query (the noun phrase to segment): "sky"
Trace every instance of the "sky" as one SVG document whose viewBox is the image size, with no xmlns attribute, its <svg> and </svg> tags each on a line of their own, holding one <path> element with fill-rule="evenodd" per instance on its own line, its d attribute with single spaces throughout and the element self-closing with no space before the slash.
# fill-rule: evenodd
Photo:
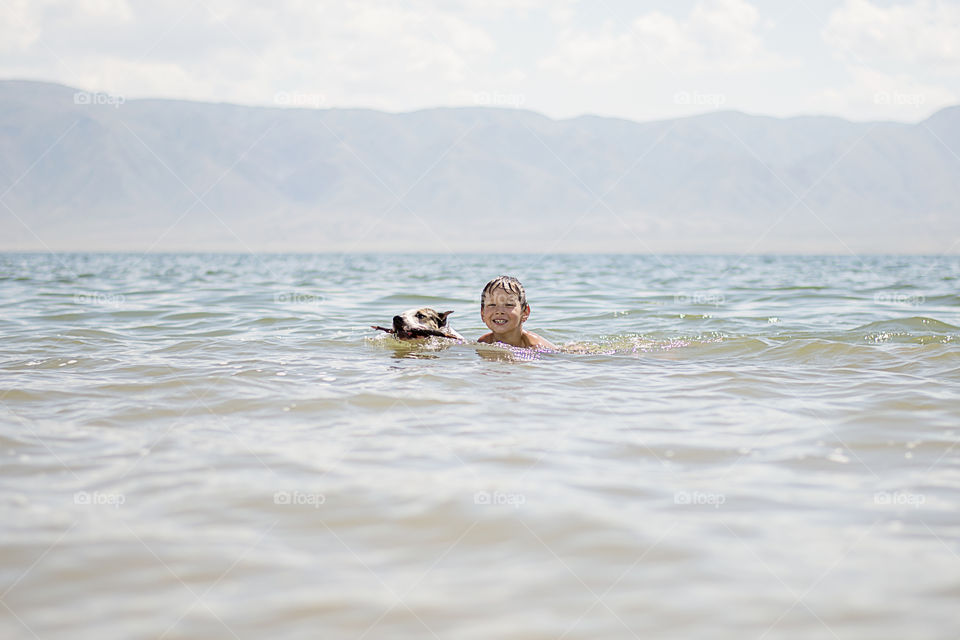
<svg viewBox="0 0 960 640">
<path fill-rule="evenodd" d="M 660 1 L 598 0 L 270 0 L 0 0 L 0 78 L 49 81 L 129 99 L 151 97 L 305 108 L 362 107 L 398 112 L 442 106 L 492 106 L 530 109 L 558 119 L 590 114 L 641 121 L 671 118 L 723 109 L 770 116 L 833 115 L 853 120 L 920 121 L 943 107 L 960 103 L 960 0 L 682 0 Z"/>
</svg>

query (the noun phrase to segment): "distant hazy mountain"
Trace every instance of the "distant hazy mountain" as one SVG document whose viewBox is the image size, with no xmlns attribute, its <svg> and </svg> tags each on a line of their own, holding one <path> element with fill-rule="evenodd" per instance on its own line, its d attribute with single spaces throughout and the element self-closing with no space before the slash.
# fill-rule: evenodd
<svg viewBox="0 0 960 640">
<path fill-rule="evenodd" d="M 856 123 L 829 117 L 770 118 L 725 111 L 674 120 L 643 123 L 588 116 L 558 122 L 528 111 L 487 108 L 442 108 L 397 114 L 369 110 L 260 108 L 166 100 L 126 100 L 46 83 L 6 80 L 0 83 L 0 249 L 115 250 L 480 250 L 525 251 L 896 252 L 960 250 L 960 169 L 960 107 L 946 108 L 920 124 Z"/>
</svg>

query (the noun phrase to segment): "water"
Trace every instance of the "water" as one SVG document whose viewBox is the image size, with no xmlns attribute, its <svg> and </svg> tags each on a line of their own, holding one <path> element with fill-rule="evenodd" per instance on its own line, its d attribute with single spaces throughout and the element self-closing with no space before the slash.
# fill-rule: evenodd
<svg viewBox="0 0 960 640">
<path fill-rule="evenodd" d="M 326 255 L 46 255 L 0 254 L 0 637 L 7 638 L 799 638 L 955 638 L 960 625 L 960 257 L 446 256 Z M 453 309 L 452 325 L 471 339 L 483 334 L 477 299 L 484 282 L 503 272 L 521 277 L 534 310 L 527 327 L 564 348 L 562 353 L 532 354 L 473 344 L 401 344 L 368 328 L 411 306 Z"/>
</svg>

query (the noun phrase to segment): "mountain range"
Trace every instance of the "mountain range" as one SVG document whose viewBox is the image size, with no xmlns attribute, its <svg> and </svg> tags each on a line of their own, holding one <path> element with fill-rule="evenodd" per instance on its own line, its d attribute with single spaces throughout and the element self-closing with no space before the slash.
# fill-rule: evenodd
<svg viewBox="0 0 960 640">
<path fill-rule="evenodd" d="M 158 99 L 130 99 L 42 82 L 0 80 L 0 250 L 263 251 L 519 251 L 883 253 L 956 252 L 960 247 L 960 106 L 947 108 L 918 123 L 856 122 L 821 116 L 774 118 L 724 110 L 654 123 L 590 116 L 557 121 L 531 111 L 490 107 L 433 108 L 404 114 L 364 109 L 257 107 Z"/>
</svg>

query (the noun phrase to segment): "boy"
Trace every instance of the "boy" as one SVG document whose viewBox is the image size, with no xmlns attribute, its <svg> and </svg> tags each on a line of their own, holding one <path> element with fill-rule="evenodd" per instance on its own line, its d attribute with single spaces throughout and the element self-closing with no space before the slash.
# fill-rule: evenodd
<svg viewBox="0 0 960 640">
<path fill-rule="evenodd" d="M 531 310 L 526 300 L 525 291 L 521 283 L 515 278 L 508 276 L 499 276 L 486 284 L 481 294 L 481 317 L 491 332 L 480 337 L 477 342 L 486 343 L 503 343 L 516 347 L 546 349 L 557 349 L 549 341 L 531 332 L 524 330 L 522 326 L 529 316 Z"/>
</svg>

